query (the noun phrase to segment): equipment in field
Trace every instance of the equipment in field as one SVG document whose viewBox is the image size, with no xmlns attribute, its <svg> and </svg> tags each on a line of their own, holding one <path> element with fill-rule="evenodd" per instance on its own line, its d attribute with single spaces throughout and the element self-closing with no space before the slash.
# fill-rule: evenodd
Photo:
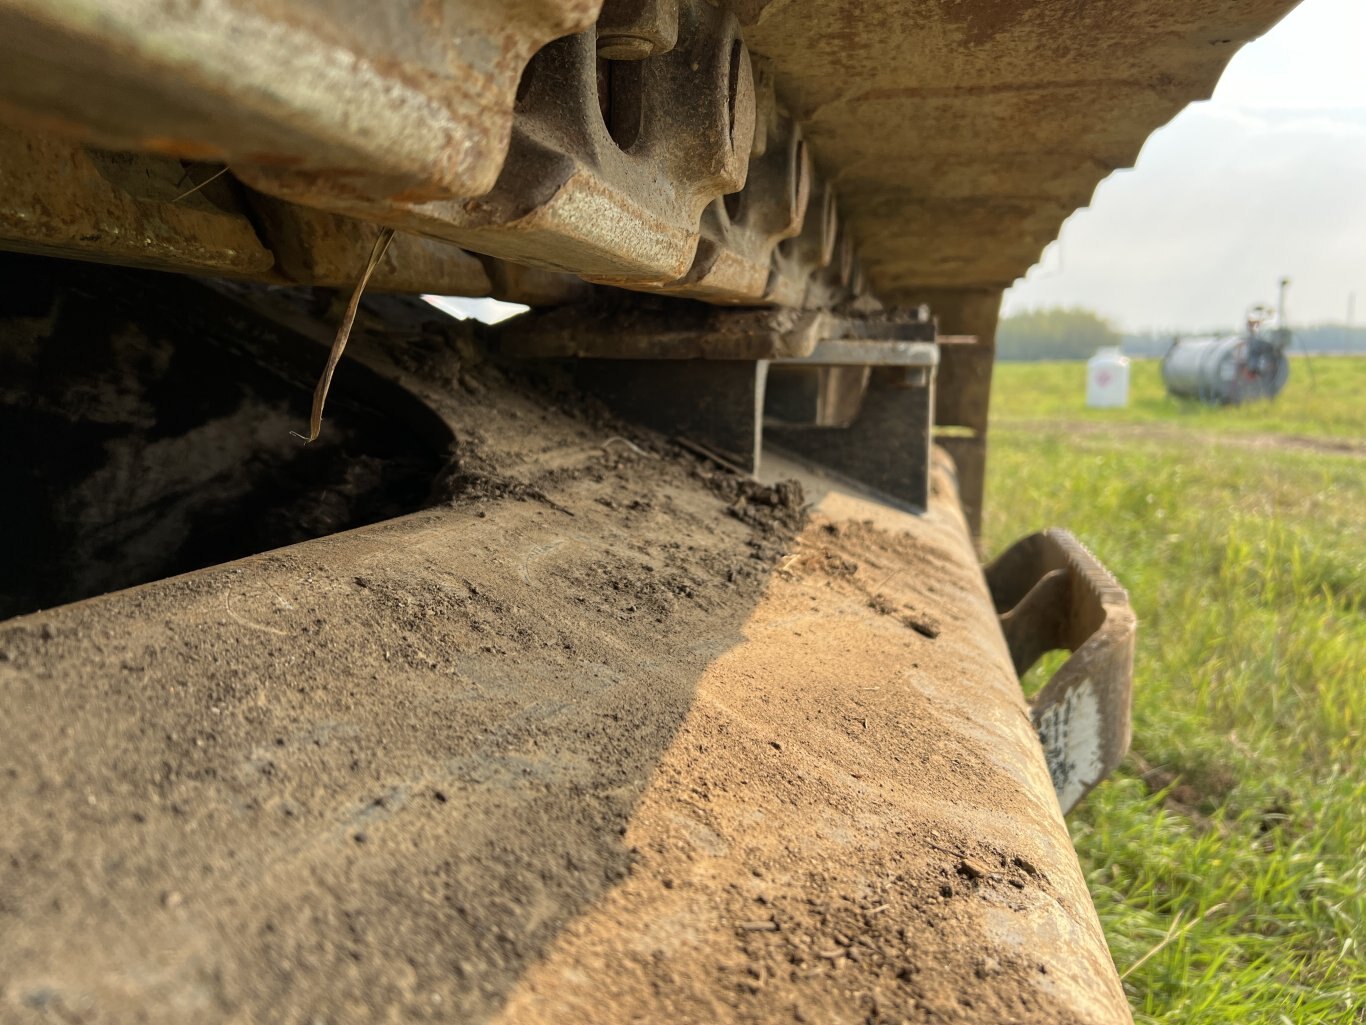
<svg viewBox="0 0 1366 1025">
<path fill-rule="evenodd" d="M 1122 353 L 1118 346 L 1100 348 L 1087 362 L 1086 405 L 1091 408 L 1124 408 L 1128 405 L 1130 362 Z"/>
<path fill-rule="evenodd" d="M 1293 337 L 1285 324 L 1285 297 L 1288 280 L 1282 280 L 1278 325 L 1273 328 L 1266 327 L 1273 312 L 1263 305 L 1254 306 L 1248 311 L 1244 333 L 1229 336 L 1176 339 L 1162 360 L 1162 377 L 1168 393 L 1179 398 L 1195 399 L 1209 405 L 1237 405 L 1250 401 L 1274 399 L 1284 387 L 1289 377 L 1289 366 L 1285 351 Z"/>
<path fill-rule="evenodd" d="M 999 298 L 1109 170 L 1131 164 L 1148 133 L 1212 88 L 1228 58 L 1290 8 L 1291 0 L 1147 0 L 1141 5 L 975 0 L 0 0 L 0 399 L 9 545 L 0 581 L 0 793 L 7 811 L 0 1015 L 98 1021 L 890 1021 L 1126 1023 L 1130 1016 L 1062 816 L 1115 766 L 1127 748 L 1135 618 L 1122 588 L 1066 530 L 1040 530 L 983 569 L 978 551 Z M 500 298 L 532 311 L 480 332 L 437 321 L 413 293 Z M 315 442 L 292 442 L 333 339 L 340 361 Z M 1031 702 L 1018 677 L 1053 648 L 1072 654 Z"/>
</svg>

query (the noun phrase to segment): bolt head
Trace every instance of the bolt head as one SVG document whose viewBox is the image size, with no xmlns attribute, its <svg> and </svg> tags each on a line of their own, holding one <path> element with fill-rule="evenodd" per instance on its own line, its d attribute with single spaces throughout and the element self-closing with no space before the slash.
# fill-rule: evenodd
<svg viewBox="0 0 1366 1025">
<path fill-rule="evenodd" d="M 597 52 L 599 57 L 610 60 L 643 60 L 655 54 L 657 46 L 656 41 L 641 36 L 621 35 L 608 35 L 597 38 Z"/>
</svg>

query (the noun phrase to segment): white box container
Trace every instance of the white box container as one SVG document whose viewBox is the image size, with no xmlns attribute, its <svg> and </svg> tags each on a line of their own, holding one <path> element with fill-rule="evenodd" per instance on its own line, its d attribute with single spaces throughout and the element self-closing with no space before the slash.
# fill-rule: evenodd
<svg viewBox="0 0 1366 1025">
<path fill-rule="evenodd" d="M 1118 347 L 1106 347 L 1098 350 L 1087 364 L 1086 406 L 1093 408 L 1125 408 L 1128 403 L 1129 381 L 1129 359 L 1122 355 Z"/>
</svg>

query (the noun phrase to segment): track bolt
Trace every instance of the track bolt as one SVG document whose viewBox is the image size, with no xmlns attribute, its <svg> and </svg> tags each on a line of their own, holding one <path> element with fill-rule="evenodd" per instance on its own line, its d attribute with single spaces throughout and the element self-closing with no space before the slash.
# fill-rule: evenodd
<svg viewBox="0 0 1366 1025">
<path fill-rule="evenodd" d="M 679 15 L 678 0 L 605 0 L 597 26 L 597 52 L 599 57 L 610 60 L 636 61 L 669 52 L 677 43 Z"/>
</svg>

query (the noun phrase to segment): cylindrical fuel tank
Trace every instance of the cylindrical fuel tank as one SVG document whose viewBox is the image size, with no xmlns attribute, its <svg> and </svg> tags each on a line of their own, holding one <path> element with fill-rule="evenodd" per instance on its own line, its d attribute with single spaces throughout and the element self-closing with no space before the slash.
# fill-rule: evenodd
<svg viewBox="0 0 1366 1025">
<path fill-rule="evenodd" d="M 1170 348 L 1162 362 L 1162 375 L 1167 391 L 1174 396 L 1195 399 L 1212 404 L 1236 404 L 1254 399 L 1275 397 L 1285 385 L 1289 369 L 1286 358 L 1280 348 L 1260 338 L 1236 336 L 1179 339 Z"/>
</svg>

